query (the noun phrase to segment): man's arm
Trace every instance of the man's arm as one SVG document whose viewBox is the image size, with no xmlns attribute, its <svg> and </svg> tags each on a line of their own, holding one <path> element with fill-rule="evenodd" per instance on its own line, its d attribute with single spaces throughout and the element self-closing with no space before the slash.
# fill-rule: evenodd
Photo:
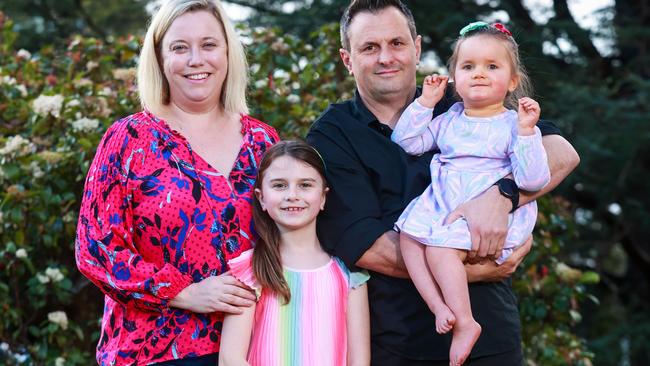
<svg viewBox="0 0 650 366">
<path fill-rule="evenodd" d="M 370 248 L 366 250 L 356 263 L 357 266 L 389 276 L 403 278 L 409 278 L 409 276 L 403 259 L 401 253 L 399 245 L 399 234 L 392 230 L 385 233 L 378 238 Z"/>
</svg>

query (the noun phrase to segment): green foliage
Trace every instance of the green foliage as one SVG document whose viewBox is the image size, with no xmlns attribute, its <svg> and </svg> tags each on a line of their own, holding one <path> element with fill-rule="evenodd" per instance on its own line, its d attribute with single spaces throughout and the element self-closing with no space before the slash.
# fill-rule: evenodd
<svg viewBox="0 0 650 366">
<path fill-rule="evenodd" d="M 525 258 L 520 270 L 515 277 L 513 286 L 518 296 L 521 320 L 523 326 L 524 352 L 529 365 L 559 366 L 564 365 L 590 365 L 594 355 L 586 348 L 584 340 L 575 335 L 575 327 L 582 319 L 580 304 L 587 300 L 597 303 L 597 299 L 587 291 L 586 285 L 599 283 L 599 275 L 592 271 L 580 271 L 560 261 L 558 255 L 566 250 L 565 245 L 575 240 L 575 227 L 569 209 L 569 202 L 559 197 L 544 197 L 538 201 L 539 211 L 535 237 L 535 246 L 529 255 Z"/>
<path fill-rule="evenodd" d="M 148 17 L 145 8 L 150 1 L 142 0 L 113 0 L 109 1 L 95 0 L 59 0 L 55 1 L 39 0 L 0 0 L 0 10 L 15 20 L 12 29 L 17 37 L 17 44 L 19 48 L 23 48 L 33 51 L 39 50 L 43 45 L 52 44 L 58 47 L 64 46 L 71 34 L 81 34 L 88 37 L 95 37 L 106 40 L 115 37 L 123 36 L 141 31 L 144 27 L 144 22 Z"/>
<path fill-rule="evenodd" d="M 106 43 L 90 38 L 73 37 L 63 48 L 45 47 L 33 55 L 15 49 L 11 22 L 5 19 L 1 23 L 0 56 L 4 61 L 0 71 L 0 247 L 0 363 L 8 365 L 87 365 L 92 363 L 102 308 L 102 295 L 74 268 L 74 238 L 83 180 L 101 135 L 114 119 L 137 111 L 139 107 L 134 86 L 134 75 L 139 39 L 129 37 Z M 250 102 L 252 114 L 276 127 L 284 138 L 303 136 L 311 123 L 330 102 L 351 97 L 355 86 L 338 57 L 338 27 L 330 24 L 313 33 L 306 42 L 274 29 L 241 29 L 248 46 L 251 68 Z M 572 237 L 572 221 L 564 201 L 546 198 L 541 203 L 538 243 L 514 283 L 520 299 L 526 354 L 530 364 L 551 365 L 589 365 L 592 356 L 573 331 L 581 316 L 579 304 L 589 296 L 585 286 L 598 280 L 594 273 L 577 271 L 561 263 L 556 256 Z"/>
</svg>

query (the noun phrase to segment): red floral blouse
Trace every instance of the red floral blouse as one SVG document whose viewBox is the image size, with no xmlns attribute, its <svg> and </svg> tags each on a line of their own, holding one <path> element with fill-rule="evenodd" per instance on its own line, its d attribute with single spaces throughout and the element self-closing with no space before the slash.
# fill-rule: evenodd
<svg viewBox="0 0 650 366">
<path fill-rule="evenodd" d="M 253 236 L 251 203 L 258 164 L 267 148 L 280 139 L 271 127 L 246 115 L 241 116 L 243 141 L 239 155 L 229 176 L 223 176 L 200 157 L 183 137 L 149 112 L 144 111 L 116 121 L 108 130 L 100 143 L 86 179 L 75 244 L 78 269 L 106 294 L 101 334 L 97 350 L 97 360 L 100 365 L 126 365 L 145 364 L 218 352 L 223 313 L 198 314 L 168 306 L 168 302 L 189 284 L 227 271 L 227 261 L 250 248 Z"/>
</svg>

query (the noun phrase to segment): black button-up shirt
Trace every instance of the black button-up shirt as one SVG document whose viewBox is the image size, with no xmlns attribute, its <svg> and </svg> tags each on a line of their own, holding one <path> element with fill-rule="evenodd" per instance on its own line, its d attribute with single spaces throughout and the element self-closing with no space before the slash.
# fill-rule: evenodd
<svg viewBox="0 0 650 366">
<path fill-rule="evenodd" d="M 326 164 L 327 178 L 330 187 L 325 210 L 318 219 L 318 236 L 326 250 L 342 259 L 353 270 L 357 261 L 379 236 L 393 228 L 393 224 L 411 200 L 421 194 L 431 182 L 429 167 L 434 151 L 418 156 L 409 156 L 396 144 L 390 140 L 391 128 L 379 122 L 363 103 L 357 92 L 354 99 L 331 105 L 314 123 L 307 136 L 307 141 L 320 152 Z M 395 278 L 372 272 L 368 286 L 371 314 L 372 341 L 383 348 L 401 356 L 417 360 L 447 360 L 452 335 L 437 335 L 434 317 L 410 280 Z M 495 354 L 516 349 L 521 341 L 519 318 L 516 301 L 509 281 L 470 284 L 470 293 L 473 315 L 482 327 L 483 331 L 472 352 L 473 357 Z M 538 126 L 543 134 L 558 134 L 559 130 L 552 124 L 539 121 Z M 435 107 L 434 116 L 446 111 L 454 101 L 447 97 Z"/>
</svg>

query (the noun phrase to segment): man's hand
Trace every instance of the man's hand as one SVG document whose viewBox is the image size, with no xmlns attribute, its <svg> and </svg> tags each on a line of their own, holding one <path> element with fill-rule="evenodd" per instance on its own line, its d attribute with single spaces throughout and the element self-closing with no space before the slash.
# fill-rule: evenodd
<svg viewBox="0 0 650 366">
<path fill-rule="evenodd" d="M 465 269 L 467 273 L 468 282 L 499 281 L 509 278 L 516 270 L 521 263 L 523 259 L 530 251 L 532 247 L 532 236 L 530 236 L 526 242 L 521 246 L 513 251 L 511 255 L 503 264 L 499 265 L 492 261 L 480 264 L 466 264 Z"/>
<path fill-rule="evenodd" d="M 461 205 L 455 210 L 449 214 L 445 221 L 446 226 L 460 218 L 465 218 L 469 228 L 472 244 L 472 249 L 468 252 L 467 263 L 477 263 L 487 259 L 493 260 L 499 257 L 504 244 L 508 228 L 508 215 L 512 207 L 511 201 L 500 194 L 497 187 L 491 187 L 479 196 Z"/>
</svg>

